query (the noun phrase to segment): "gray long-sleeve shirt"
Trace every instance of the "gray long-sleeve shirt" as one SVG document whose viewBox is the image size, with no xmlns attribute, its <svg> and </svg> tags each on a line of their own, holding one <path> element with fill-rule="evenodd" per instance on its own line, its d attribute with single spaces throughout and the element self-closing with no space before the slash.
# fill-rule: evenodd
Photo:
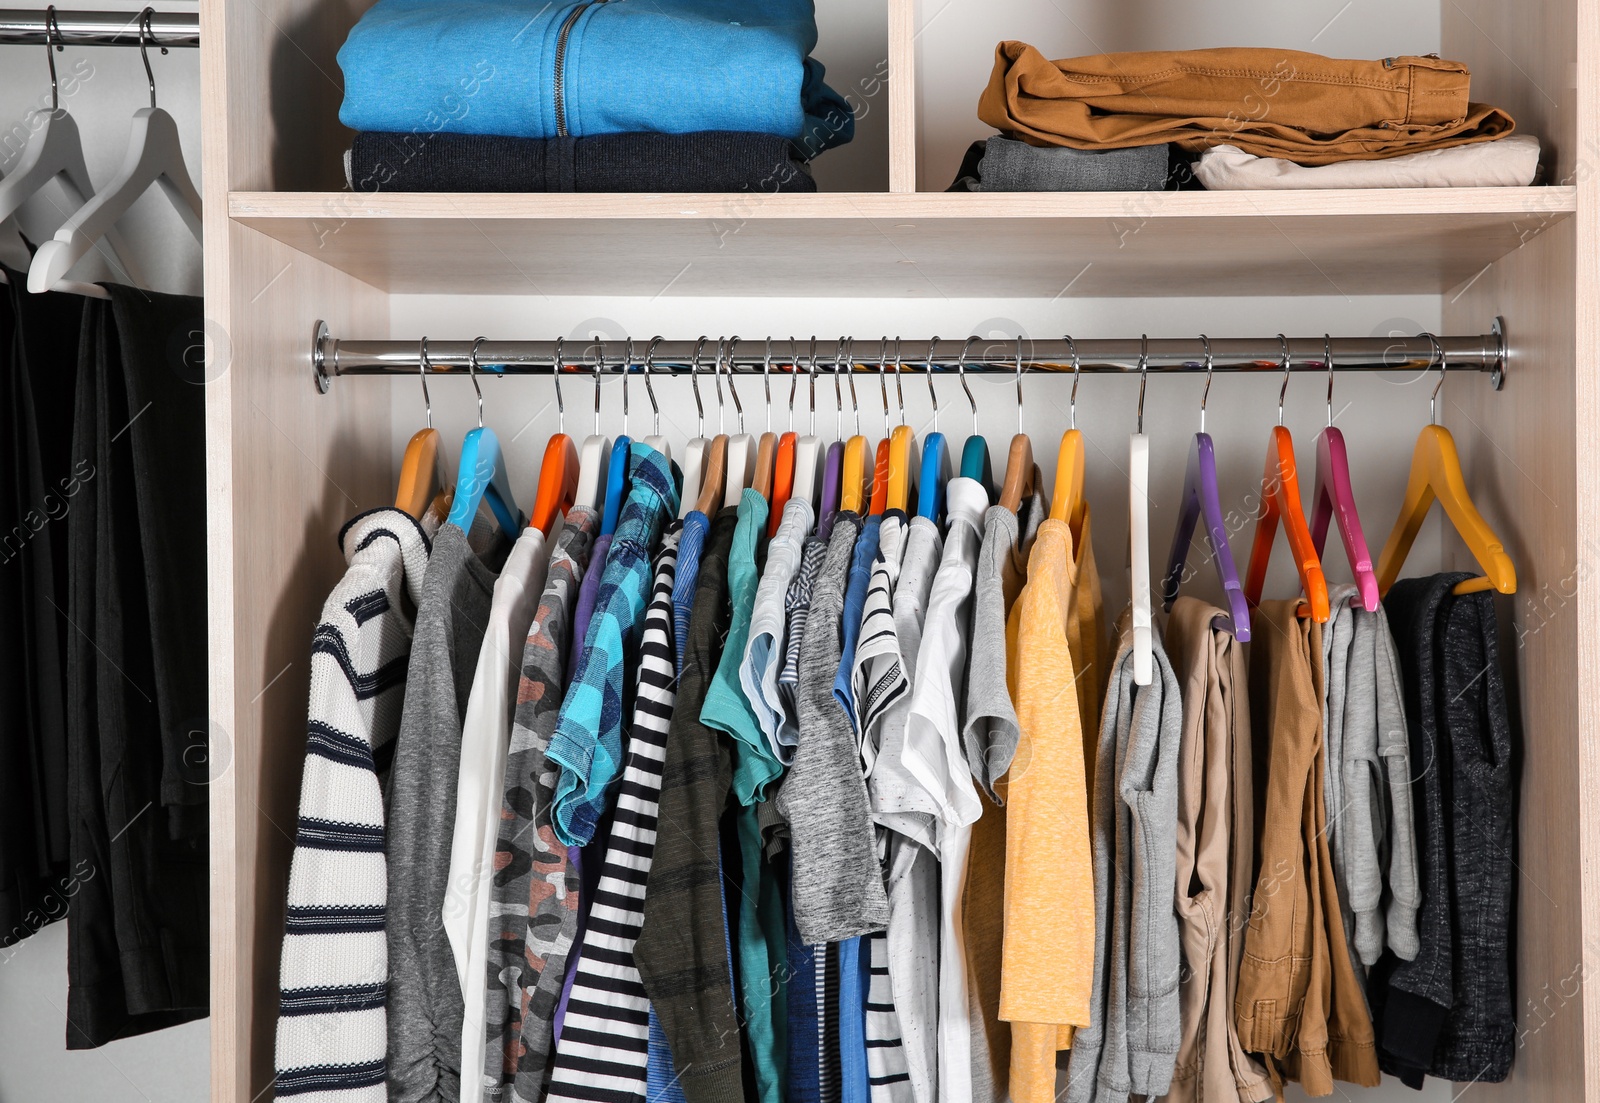
<svg viewBox="0 0 1600 1103">
<path fill-rule="evenodd" d="M 1146 688 L 1134 683 L 1129 614 L 1118 619 L 1118 648 L 1104 706 L 1097 753 L 1092 832 L 1096 917 L 1095 962 L 1090 1027 L 1077 1031 L 1070 1059 L 1064 1103 L 1126 1101 L 1131 1094 L 1158 1096 L 1169 1090 L 1180 1041 L 1180 928 L 1175 906 L 1177 807 L 1177 768 L 1182 724 L 1180 687 L 1158 637 L 1153 640 L 1156 676 Z"/>
</svg>

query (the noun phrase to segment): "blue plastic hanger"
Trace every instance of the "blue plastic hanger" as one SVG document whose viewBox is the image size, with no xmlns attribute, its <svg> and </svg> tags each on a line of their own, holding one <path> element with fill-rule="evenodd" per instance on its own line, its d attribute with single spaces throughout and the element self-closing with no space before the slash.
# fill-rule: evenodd
<svg viewBox="0 0 1600 1103">
<path fill-rule="evenodd" d="M 611 448 L 605 486 L 600 534 L 607 535 L 614 533 L 618 523 L 628 478 L 632 442 L 628 434 L 629 405 L 627 364 L 623 364 L 622 379 L 623 431 L 614 441 Z"/>
<path fill-rule="evenodd" d="M 458 482 L 447 522 L 469 532 L 480 503 L 487 502 L 502 532 L 513 539 L 519 535 L 525 520 L 515 503 L 500 443 L 494 431 L 483 424 L 483 397 L 476 377 L 477 349 L 487 339 L 479 336 L 469 353 L 468 368 L 478 400 L 479 426 L 467 434 L 463 443 L 458 471 Z"/>
<path fill-rule="evenodd" d="M 933 430 L 924 437 L 922 460 L 918 483 L 917 515 L 939 523 L 943 521 L 945 502 L 945 488 L 951 472 L 950 456 L 946 436 L 937 430 L 938 404 L 933 382 L 932 345 L 930 355 L 925 364 L 932 411 Z M 976 434 L 976 407 L 974 403 L 974 434 Z M 963 369 L 962 376 L 963 387 L 966 383 Z"/>
<path fill-rule="evenodd" d="M 1170 612 L 1185 574 L 1191 541 L 1197 520 L 1204 515 L 1207 541 L 1230 612 L 1232 634 L 1242 643 L 1250 640 L 1249 606 L 1228 544 L 1228 533 L 1220 503 L 1214 446 L 1211 438 L 1204 430 L 1205 407 L 1212 375 L 1213 361 L 1209 342 L 1203 334 L 1200 339 L 1205 353 L 1206 385 L 1201 404 L 1201 429 L 1195 436 L 1186 469 L 1178 517 L 1162 589 L 1164 609 Z"/>
</svg>

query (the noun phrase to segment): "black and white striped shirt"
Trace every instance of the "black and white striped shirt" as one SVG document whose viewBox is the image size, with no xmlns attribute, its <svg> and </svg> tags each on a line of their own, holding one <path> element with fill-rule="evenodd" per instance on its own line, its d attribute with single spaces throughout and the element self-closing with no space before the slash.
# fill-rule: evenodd
<svg viewBox="0 0 1600 1103">
<path fill-rule="evenodd" d="M 349 567 L 327 600 L 313 639 L 308 733 L 280 972 L 280 1015 L 276 1030 L 276 1096 L 308 1095 L 350 1103 L 381 1103 L 385 1098 L 387 989 L 385 823 L 381 785 L 399 728 L 412 631 L 407 605 L 415 609 L 430 554 L 430 531 L 403 511 L 385 507 L 356 516 L 342 530 L 339 539 Z"/>
<path fill-rule="evenodd" d="M 676 689 L 672 599 L 680 531 L 677 527 L 666 535 L 656 559 L 652 589 L 641 640 L 633 722 L 602 869 L 583 940 L 556 1054 L 548 1101 L 570 1100 L 576 1103 L 643 1103 L 647 1087 L 649 1002 L 633 954 L 643 919 L 645 889 L 654 852 L 663 762 Z"/>
</svg>

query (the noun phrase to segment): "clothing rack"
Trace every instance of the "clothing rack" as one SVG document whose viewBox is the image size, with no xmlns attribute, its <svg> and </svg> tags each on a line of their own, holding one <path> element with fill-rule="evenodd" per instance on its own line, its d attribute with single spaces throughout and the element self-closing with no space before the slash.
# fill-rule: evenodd
<svg viewBox="0 0 1600 1103">
<path fill-rule="evenodd" d="M 997 374 L 1021 371 L 1108 373 L 1161 372 L 1204 372 L 1208 367 L 1217 372 L 1284 372 L 1314 372 L 1335 371 L 1398 371 L 1420 373 L 1443 363 L 1448 370 L 1489 372 L 1494 390 L 1502 388 L 1508 357 L 1503 321 L 1496 317 L 1489 333 L 1475 336 L 1234 338 L 1021 339 L 909 339 L 715 338 L 689 340 L 632 339 L 604 340 L 526 341 L 425 341 L 429 375 L 467 374 L 476 347 L 476 370 L 493 375 L 549 375 L 558 355 L 573 373 L 645 365 L 656 374 L 687 374 L 697 362 L 703 372 L 718 364 L 739 374 L 759 374 L 773 368 L 785 373 L 795 364 L 827 375 L 837 361 L 855 371 L 875 371 L 881 360 L 894 364 L 897 344 L 900 364 L 920 371 L 931 364 L 939 370 Z M 422 341 L 350 341 L 332 337 L 324 321 L 316 322 L 310 361 L 319 390 L 326 394 L 334 377 L 411 374 L 420 370 Z"/>
<path fill-rule="evenodd" d="M 147 46 L 197 48 L 200 44 L 199 15 L 192 12 L 151 12 L 147 22 L 142 11 L 86 11 L 0 8 L 0 45 L 43 45 L 48 42 L 64 46 L 139 46 L 141 39 L 141 24 L 145 29 L 144 41 Z"/>
</svg>

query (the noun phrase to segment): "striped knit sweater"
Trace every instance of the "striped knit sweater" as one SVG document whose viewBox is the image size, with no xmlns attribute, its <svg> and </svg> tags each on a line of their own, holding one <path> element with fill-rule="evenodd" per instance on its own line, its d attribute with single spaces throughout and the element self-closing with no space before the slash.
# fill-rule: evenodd
<svg viewBox="0 0 1600 1103">
<path fill-rule="evenodd" d="M 572 990 L 557 1048 L 548 1101 L 571 1100 L 586 1103 L 645 1103 L 647 1088 L 649 1003 L 633 955 L 643 917 L 645 888 L 654 852 L 663 759 L 676 691 L 673 643 L 673 593 L 679 533 L 669 532 L 656 559 L 654 581 L 640 645 L 637 690 L 624 770 L 612 817 L 603 866 L 576 967 Z"/>
<path fill-rule="evenodd" d="M 354 517 L 339 534 L 348 569 L 327 600 L 314 635 L 308 734 L 280 972 L 281 1000 L 276 1042 L 276 1096 L 304 1098 L 310 1103 L 381 1103 L 385 1099 L 387 950 L 385 937 L 386 885 L 383 799 L 380 785 L 399 728 L 415 610 L 437 520 L 430 516 L 425 527 L 402 511 L 382 507 Z"/>
</svg>

